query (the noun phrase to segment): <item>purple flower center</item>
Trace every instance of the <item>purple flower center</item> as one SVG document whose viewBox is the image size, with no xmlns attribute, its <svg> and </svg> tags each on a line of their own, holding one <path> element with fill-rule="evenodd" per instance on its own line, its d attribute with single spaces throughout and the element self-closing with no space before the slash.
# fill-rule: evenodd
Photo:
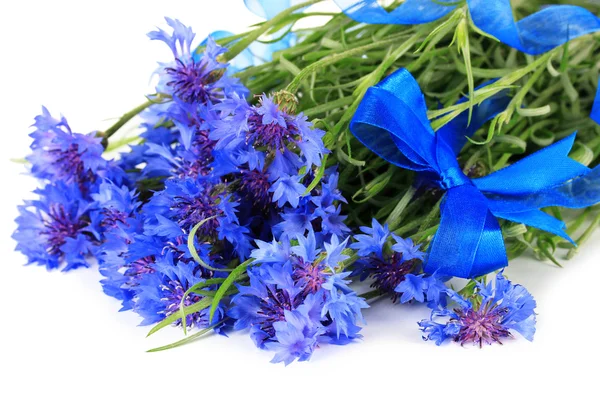
<svg viewBox="0 0 600 400">
<path fill-rule="evenodd" d="M 102 221 L 100 225 L 108 229 L 114 229 L 118 227 L 118 223 L 124 224 L 124 225 L 128 226 L 127 222 L 128 214 L 122 211 L 112 208 L 105 208 L 102 212 L 103 217 Z"/>
<path fill-rule="evenodd" d="M 456 309 L 455 311 L 458 316 L 458 320 L 455 320 L 460 327 L 459 334 L 453 339 L 463 345 L 469 341 L 482 347 L 483 343 L 491 344 L 494 342 L 501 344 L 500 338 L 511 337 L 510 333 L 502 324 L 502 319 L 507 312 L 506 308 L 492 306 L 491 308 L 487 304 L 480 307 L 479 310 L 469 309 Z"/>
<path fill-rule="evenodd" d="M 286 128 L 276 122 L 272 122 L 268 124 L 263 124 L 263 116 L 254 111 L 248 118 L 248 128 L 247 140 L 250 142 L 254 142 L 255 146 L 265 146 L 272 150 L 283 150 L 287 145 L 298 134 L 296 126 L 286 118 Z"/>
<path fill-rule="evenodd" d="M 210 195 L 208 188 L 206 191 L 199 193 L 194 197 L 186 197 L 180 196 L 176 197 L 172 208 L 179 225 L 184 231 L 189 232 L 195 225 L 208 218 L 222 214 L 216 203 L 217 197 Z M 220 226 L 217 217 L 207 221 L 198 229 L 198 233 L 203 236 L 214 236 L 216 229 Z"/>
<path fill-rule="evenodd" d="M 301 300 L 300 296 L 290 297 L 287 291 L 276 289 L 270 285 L 267 286 L 268 295 L 266 298 L 262 298 L 260 304 L 260 308 L 257 313 L 264 318 L 260 324 L 260 328 L 272 339 L 275 335 L 275 330 L 273 326 L 274 322 L 285 320 L 284 310 L 293 310 L 300 304 Z"/>
<path fill-rule="evenodd" d="M 49 149 L 48 152 L 53 158 L 52 163 L 56 169 L 58 178 L 63 180 L 67 183 L 77 183 L 82 191 L 84 191 L 84 183 L 95 182 L 95 175 L 90 171 L 85 171 L 85 167 L 77 144 L 72 143 L 66 150 L 60 147 Z"/>
<path fill-rule="evenodd" d="M 215 94 L 211 85 L 212 81 L 209 74 L 206 73 L 204 65 L 192 61 L 188 66 L 177 58 L 177 66 L 164 68 L 171 79 L 166 85 L 173 89 L 173 94 L 182 100 L 187 103 L 198 103 L 205 104 L 209 101 L 215 99 Z"/>
<path fill-rule="evenodd" d="M 296 283 L 300 283 L 303 288 L 302 292 L 304 296 L 316 293 L 321 287 L 325 280 L 325 277 L 323 273 L 324 266 L 319 263 L 316 264 L 312 263 L 307 263 L 300 259 L 299 263 L 296 264 L 292 277 Z"/>
<path fill-rule="evenodd" d="M 371 286 L 380 290 L 383 292 L 391 294 L 393 303 L 397 301 L 399 294 L 394 290 L 401 282 L 405 280 L 405 276 L 413 271 L 416 263 L 419 260 L 413 259 L 402 262 L 402 253 L 395 252 L 388 260 L 383 260 L 373 257 L 372 262 L 375 267 L 372 276 L 375 280 Z"/>
<path fill-rule="evenodd" d="M 201 296 L 191 293 L 184 297 L 185 293 L 187 289 L 178 280 L 171 280 L 161 286 L 164 297 L 160 299 L 165 305 L 165 310 L 163 311 L 166 317 L 178 311 L 179 311 L 183 298 L 183 306 L 186 307 L 190 306 L 201 300 Z M 203 315 L 199 312 L 186 315 L 186 326 L 190 327 L 193 326 L 202 326 L 203 322 Z M 181 320 L 178 320 L 175 325 L 181 325 Z"/>
<path fill-rule="evenodd" d="M 182 165 L 175 170 L 175 175 L 181 178 L 189 177 L 194 178 L 208 175 L 211 171 L 210 165 L 213 160 L 212 151 L 216 142 L 209 139 L 208 136 L 208 132 L 202 130 L 198 130 L 193 141 L 191 150 L 194 156 L 189 159 L 184 159 L 181 164 Z"/>
<path fill-rule="evenodd" d="M 155 271 L 152 265 L 155 261 L 154 256 L 147 256 L 133 262 L 128 265 L 127 269 L 124 274 L 126 276 L 132 278 L 128 283 L 128 285 L 133 286 L 137 286 L 137 280 L 141 275 L 154 273 Z"/>
<path fill-rule="evenodd" d="M 268 179 L 268 175 L 265 171 L 251 170 L 242 170 L 241 175 L 241 189 L 251 198 L 255 205 L 262 207 L 265 207 L 271 203 L 272 193 L 268 191 L 271 187 L 271 184 Z"/>
<path fill-rule="evenodd" d="M 88 225 L 87 222 L 78 219 L 74 220 L 70 214 L 66 212 L 64 206 L 61 204 L 51 204 L 49 210 L 48 217 L 44 222 L 45 229 L 40 233 L 46 236 L 46 240 L 49 254 L 52 255 L 62 254 L 61 246 L 65 243 L 67 238 L 75 238 L 80 231 L 82 229 Z"/>
</svg>

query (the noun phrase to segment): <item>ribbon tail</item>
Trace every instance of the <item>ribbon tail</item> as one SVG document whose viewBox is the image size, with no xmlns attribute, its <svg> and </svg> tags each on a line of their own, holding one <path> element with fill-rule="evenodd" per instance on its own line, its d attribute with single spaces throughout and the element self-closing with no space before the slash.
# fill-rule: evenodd
<svg viewBox="0 0 600 400">
<path fill-rule="evenodd" d="M 571 5 L 565 5 L 549 6 L 517 22 L 514 21 L 510 0 L 468 0 L 469 11 L 475 25 L 483 31 L 495 37 L 502 42 L 522 52 L 533 55 L 541 54 L 580 36 L 600 30 L 600 19 L 584 8 Z"/>
<path fill-rule="evenodd" d="M 597 123 L 600 124 L 600 82 L 599 80 L 598 87 L 594 101 L 592 111 L 590 116 L 592 120 L 593 120 Z"/>
<path fill-rule="evenodd" d="M 589 173 L 590 169 L 574 160 L 569 158 L 568 154 L 572 147 L 575 139 L 575 133 L 566 138 L 532 154 L 518 162 L 484 177 L 472 180 L 476 187 L 483 192 L 498 195 L 516 196 L 521 195 L 529 195 L 561 184 L 572 179 Z"/>
<path fill-rule="evenodd" d="M 530 211 L 507 213 L 495 213 L 495 216 L 501 218 L 511 221 L 524 224 L 553 234 L 562 238 L 574 244 L 575 243 L 568 235 L 565 231 L 566 227 L 565 223 L 539 210 L 530 210 Z"/>
<path fill-rule="evenodd" d="M 373 24 L 394 24 L 405 25 L 422 24 L 434 21 L 446 15 L 455 8 L 455 0 L 406 0 L 392 11 L 388 11 L 379 4 L 378 0 L 333 0 L 349 18 L 362 23 Z"/>
<path fill-rule="evenodd" d="M 442 206 L 440 226 L 430 246 L 429 254 L 424 268 L 425 272 L 432 274 L 436 272 L 442 275 L 455 276 L 465 278 L 472 278 L 491 272 L 508 264 L 502 235 L 498 222 L 488 209 L 485 198 L 474 186 L 468 185 L 451 188 L 447 193 Z"/>
</svg>

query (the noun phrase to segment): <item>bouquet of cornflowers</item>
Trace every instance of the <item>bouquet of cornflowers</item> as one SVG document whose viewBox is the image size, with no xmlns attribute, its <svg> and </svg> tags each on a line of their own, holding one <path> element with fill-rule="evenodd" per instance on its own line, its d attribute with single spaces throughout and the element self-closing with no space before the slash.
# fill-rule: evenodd
<svg viewBox="0 0 600 400">
<path fill-rule="evenodd" d="M 408 0 L 383 6 L 376 1 L 336 0 L 340 13 L 313 12 L 309 7 L 322 0 L 276 2 L 246 1 L 248 8 L 267 19 L 242 35 L 217 32 L 200 41 L 181 21 L 166 18 L 166 26 L 147 35 L 172 49 L 173 59 L 158 64 L 156 91 L 107 130 L 83 134 L 74 132 L 65 118 L 53 116 L 44 108 L 33 124 L 31 154 L 25 158 L 31 174 L 41 181 L 34 198 L 20 206 L 14 240 L 29 262 L 64 271 L 98 264 L 103 291 L 142 318 L 141 325 L 152 325 L 151 334 L 171 325 L 182 327 L 184 339 L 153 351 L 180 346 L 210 332 L 247 331 L 257 347 L 275 352 L 273 362 L 305 361 L 323 344 L 345 345 L 358 339 L 365 322 L 361 311 L 380 298 L 397 303 L 420 303 L 431 309 L 431 317 L 416 324 L 425 340 L 479 345 L 499 343 L 517 333 L 532 341 L 535 331 L 535 300 L 524 287 L 512 283 L 502 274 L 510 259 L 528 252 L 556 264 L 575 255 L 600 222 L 600 170 L 594 169 L 600 149 L 600 102 L 595 97 L 599 68 L 600 5 L 558 5 L 541 8 L 541 2 L 477 1 Z M 331 18 L 321 26 L 296 30 L 297 22 L 316 16 Z M 139 124 L 140 136 L 123 136 L 120 129 L 133 119 Z"/>
</svg>

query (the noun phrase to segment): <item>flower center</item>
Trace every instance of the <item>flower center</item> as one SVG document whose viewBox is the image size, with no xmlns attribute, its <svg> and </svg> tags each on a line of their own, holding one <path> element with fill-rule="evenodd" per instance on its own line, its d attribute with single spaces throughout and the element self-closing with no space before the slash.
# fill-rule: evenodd
<svg viewBox="0 0 600 400">
<path fill-rule="evenodd" d="M 190 306 L 201 300 L 201 296 L 191 293 L 184 297 L 185 293 L 187 289 L 177 280 L 171 280 L 161 286 L 164 297 L 160 300 L 165 303 L 165 310 L 163 311 L 166 317 L 178 311 L 179 311 L 183 298 L 183 306 L 186 307 Z M 203 317 L 200 312 L 197 312 L 186 315 L 186 326 L 201 326 Z M 181 325 L 181 320 L 178 320 L 174 325 Z"/>
<path fill-rule="evenodd" d="M 270 286 L 267 286 L 268 296 L 261 299 L 261 307 L 257 313 L 265 318 L 260 325 L 262 331 L 263 331 L 271 338 L 275 336 L 275 330 L 273 326 L 274 322 L 285 320 L 284 310 L 294 310 L 299 304 L 301 299 L 297 296 L 292 299 L 286 291 L 274 288 Z"/>
<path fill-rule="evenodd" d="M 205 104 L 209 101 L 214 99 L 215 95 L 209 86 L 211 82 L 208 74 L 206 74 L 204 66 L 192 61 L 188 66 L 180 60 L 176 59 L 177 66 L 165 68 L 166 72 L 172 78 L 166 85 L 172 88 L 173 94 L 182 100 L 187 103 L 198 103 Z"/>
<path fill-rule="evenodd" d="M 314 294 L 320 289 L 325 280 L 323 272 L 324 267 L 320 264 L 307 263 L 301 260 L 296 264 L 293 276 L 292 276 L 295 282 L 299 283 L 303 286 L 302 295 Z"/>
<path fill-rule="evenodd" d="M 483 343 L 491 344 L 494 342 L 501 343 L 500 339 L 512 336 L 509 332 L 502 324 L 502 319 L 507 311 L 505 308 L 495 307 L 490 308 L 486 305 L 481 307 L 477 311 L 472 309 L 460 310 L 454 310 L 459 317 L 457 321 L 460 326 L 459 334 L 453 339 L 463 345 L 469 341 L 482 347 Z"/>
<path fill-rule="evenodd" d="M 219 215 L 220 211 L 217 206 L 215 197 L 206 192 L 202 192 L 194 197 L 187 197 L 179 196 L 175 198 L 175 202 L 172 207 L 179 225 L 184 231 L 189 232 L 195 225 L 208 218 Z M 207 221 L 198 228 L 198 234 L 206 236 L 213 236 L 219 226 L 219 221 L 215 218 Z"/>
<path fill-rule="evenodd" d="M 51 204 L 48 214 L 48 218 L 44 222 L 45 229 L 41 233 L 47 237 L 48 254 L 53 255 L 62 254 L 60 247 L 65 243 L 67 238 L 72 238 L 76 237 L 80 230 L 88 225 L 85 221 L 77 220 L 74 221 L 71 215 L 65 211 L 63 204 Z"/>
<path fill-rule="evenodd" d="M 119 222 L 120 223 L 128 226 L 127 222 L 128 214 L 122 211 L 112 208 L 106 208 L 102 211 L 103 219 L 100 225 L 108 229 L 113 229 L 117 228 Z"/>
<path fill-rule="evenodd" d="M 286 121 L 286 128 L 276 122 L 272 122 L 268 124 L 263 124 L 263 116 L 255 112 L 249 116 L 248 121 L 249 130 L 247 136 L 247 141 L 253 141 L 256 146 L 265 146 L 272 150 L 283 150 L 288 142 L 292 140 L 297 133 L 295 125 L 288 121 Z"/>
<path fill-rule="evenodd" d="M 271 185 L 268 179 L 268 175 L 265 171 L 251 170 L 242 170 L 241 175 L 241 189 L 251 198 L 255 205 L 265 207 L 271 203 L 272 195 L 269 191 Z"/>
<path fill-rule="evenodd" d="M 399 294 L 394 290 L 401 282 L 405 280 L 405 276 L 413 271 L 417 260 L 414 259 L 402 262 L 402 253 L 395 252 L 389 260 L 372 259 L 372 261 L 375 266 L 375 270 L 372 276 L 375 280 L 371 286 L 392 295 L 393 302 L 397 301 Z"/>
<path fill-rule="evenodd" d="M 208 138 L 208 132 L 200 130 L 197 130 L 194 140 L 192 144 L 191 153 L 190 157 L 183 159 L 181 165 L 175 170 L 175 175 L 181 178 L 189 177 L 194 178 L 208 175 L 211 171 L 210 164 L 213 160 L 212 152 L 215 142 Z"/>
</svg>

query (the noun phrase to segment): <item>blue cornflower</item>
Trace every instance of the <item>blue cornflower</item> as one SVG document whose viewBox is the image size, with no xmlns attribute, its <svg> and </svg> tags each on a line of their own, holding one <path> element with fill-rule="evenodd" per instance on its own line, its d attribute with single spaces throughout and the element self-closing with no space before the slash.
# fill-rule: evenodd
<svg viewBox="0 0 600 400">
<path fill-rule="evenodd" d="M 313 226 L 312 221 L 319 217 L 315 214 L 315 207 L 311 200 L 313 196 L 300 197 L 298 206 L 296 208 L 286 207 L 284 209 L 280 214 L 280 216 L 283 221 L 276 224 L 273 228 L 274 235 L 278 238 L 282 235 L 289 237 L 295 237 L 301 235 L 305 235 L 306 231 L 313 231 Z"/>
<path fill-rule="evenodd" d="M 273 184 L 269 191 L 273 192 L 273 202 L 277 202 L 278 206 L 282 208 L 287 202 L 293 207 L 297 207 L 301 198 L 306 190 L 305 186 L 298 182 L 297 176 L 283 175 Z"/>
<path fill-rule="evenodd" d="M 195 225 L 208 218 L 214 218 L 207 221 L 198 229 L 198 233 L 203 236 L 216 237 L 216 229 L 219 225 L 219 218 L 223 211 L 226 194 L 216 187 L 219 182 L 209 177 L 199 177 L 195 179 L 170 179 L 165 181 L 165 189 L 154 194 L 149 203 L 144 206 L 144 211 L 147 215 L 147 225 L 157 233 L 156 228 L 164 228 L 164 236 L 170 236 L 173 227 L 166 221 L 172 221 L 183 230 L 180 234 L 188 233 Z M 235 215 L 227 216 L 235 220 Z"/>
<path fill-rule="evenodd" d="M 202 222 L 197 231 L 197 237 L 211 239 L 226 239 L 240 259 L 246 259 L 251 247 L 248 229 L 240 224 L 237 214 L 238 203 L 233 195 L 226 192 L 226 186 L 210 176 L 205 177 L 200 176 L 195 179 L 169 179 L 165 181 L 165 190 L 155 193 L 151 200 L 144 206 L 143 210 L 146 215 L 145 234 L 174 239 L 183 236 L 184 243 L 190 231 L 198 224 Z"/>
<path fill-rule="evenodd" d="M 266 349 L 277 352 L 271 362 L 276 363 L 283 362 L 286 366 L 297 358 L 300 361 L 306 361 L 310 359 L 314 350 L 318 343 L 319 337 L 325 329 L 320 323 L 313 321 L 308 313 L 309 308 L 302 304 L 298 309 L 292 311 L 284 310 L 284 320 L 272 323 L 275 331 L 275 341 L 267 342 L 265 345 Z"/>
<path fill-rule="evenodd" d="M 310 195 L 300 197 L 298 205 L 296 208 L 287 207 L 279 214 L 282 221 L 274 225 L 273 232 L 276 238 L 284 237 L 291 238 L 304 235 L 308 232 L 318 233 L 326 239 L 330 238 L 333 235 L 340 237 L 345 237 L 350 230 L 344 222 L 347 217 L 341 214 L 341 206 L 336 202 L 347 202 L 337 188 L 337 181 L 338 175 L 335 170 L 329 169 L 321 180 L 321 184 L 311 191 Z M 305 177 L 305 182 L 310 182 L 312 177 Z"/>
<path fill-rule="evenodd" d="M 193 107 L 175 100 L 173 106 L 167 111 L 169 119 L 173 121 L 175 128 L 171 134 L 173 138 L 177 138 L 176 143 L 153 143 L 149 142 L 145 144 L 145 155 L 151 157 L 151 162 L 145 167 L 145 174 L 154 173 L 165 176 L 171 176 L 180 178 L 204 176 L 212 174 L 213 152 L 215 142 L 208 138 L 209 134 L 203 121 Z"/>
<path fill-rule="evenodd" d="M 325 209 L 335 205 L 335 202 L 340 202 L 347 203 L 347 202 L 338 187 L 339 175 L 334 168 L 330 168 L 325 171 L 324 177 L 321 182 L 319 194 L 312 196 L 312 200 L 316 206 Z"/>
<path fill-rule="evenodd" d="M 35 177 L 53 182 L 61 181 L 69 185 L 76 185 L 84 195 L 89 191 L 90 187 L 99 177 L 112 179 L 120 175 L 112 176 L 114 166 L 101 157 L 104 149 L 101 143 L 101 139 L 92 135 L 85 135 L 72 132 L 65 118 L 58 120 L 52 117 L 46 108 L 43 108 L 42 114 L 35 118 L 35 131 L 29 135 L 34 139 L 31 146 L 32 154 L 26 158 L 31 164 L 31 174 Z"/>
<path fill-rule="evenodd" d="M 66 185 L 62 180 L 33 192 L 39 195 L 39 199 L 25 202 L 24 206 L 19 206 L 20 215 L 16 218 L 17 228 L 12 237 L 18 242 L 16 250 L 20 251 L 28 257 L 28 263 L 37 263 L 51 269 L 57 268 L 64 262 L 64 271 L 83 266 L 89 266 L 86 260 L 91 254 L 92 244 L 97 242 L 100 238 L 99 227 L 90 223 L 90 214 L 95 212 L 95 205 L 84 199 L 77 186 Z"/>
<path fill-rule="evenodd" d="M 392 237 L 393 237 L 396 243 L 392 246 L 392 250 L 396 252 L 401 253 L 404 260 L 417 259 L 423 261 L 425 254 L 420 249 L 421 244 L 414 244 L 411 238 L 404 239 L 392 233 Z"/>
<path fill-rule="evenodd" d="M 195 35 L 191 29 L 177 20 L 166 18 L 166 22 L 173 30 L 172 35 L 161 29 L 148 33 L 150 39 L 163 41 L 168 45 L 173 53 L 175 59 L 172 63 L 160 64 L 160 80 L 157 88 L 158 92 L 168 94 L 178 98 L 185 103 L 196 104 L 203 104 L 217 102 L 225 95 L 229 95 L 234 92 L 246 93 L 246 89 L 240 84 L 238 80 L 230 77 L 223 78 L 227 64 L 218 61 L 218 57 L 227 51 L 224 47 L 218 46 L 211 37 L 207 38 L 205 51 L 201 56 L 197 56 L 192 49 L 195 49 L 192 45 Z"/>
<path fill-rule="evenodd" d="M 122 301 L 126 302 L 132 297 L 125 286 L 131 281 L 123 273 L 123 267 L 127 264 L 124 258 L 130 244 L 135 240 L 135 235 L 143 233 L 143 221 L 138 212 L 141 204 L 138 200 L 136 191 L 131 191 L 125 186 L 119 186 L 109 181 L 104 181 L 99 185 L 97 193 L 91 194 L 96 203 L 99 212 L 93 214 L 94 222 L 101 228 L 102 240 L 96 246 L 94 252 L 99 264 L 99 271 L 104 277 L 101 281 L 102 286 L 105 293 Z M 131 307 L 125 305 L 126 310 Z"/>
<path fill-rule="evenodd" d="M 192 263 L 176 262 L 170 253 L 158 259 L 154 262 L 154 272 L 143 274 L 137 285 L 132 288 L 134 293 L 133 304 L 133 310 L 143 317 L 142 325 L 156 323 L 168 316 L 179 311 L 181 303 L 186 307 L 196 303 L 201 300 L 202 296 L 192 293 L 184 295 L 188 288 L 202 280 L 193 274 L 195 265 Z M 209 318 L 209 308 L 187 315 L 185 323 L 189 327 L 205 328 L 210 325 Z M 220 320 L 223 315 L 223 308 L 218 308 L 214 321 Z M 182 321 L 178 320 L 177 325 L 181 325 Z"/>
<path fill-rule="evenodd" d="M 324 155 L 327 151 L 322 142 L 323 132 L 312 127 L 302 115 L 294 116 L 283 111 L 270 97 L 263 95 L 256 106 L 250 106 L 244 98 L 233 96 L 212 107 L 218 114 L 218 118 L 208 118 L 207 122 L 212 128 L 208 138 L 218 141 L 215 147 L 213 169 L 223 174 L 238 173 L 243 191 L 248 193 L 254 203 L 262 206 L 269 201 L 277 202 L 280 207 L 288 201 L 295 208 L 298 204 L 297 198 L 304 192 L 299 171 L 304 167 L 309 171 L 315 166 L 319 166 Z"/>
<path fill-rule="evenodd" d="M 129 220 L 141 205 L 137 198 L 138 194 L 135 190 L 131 190 L 125 185 L 119 186 L 110 181 L 104 180 L 98 187 L 97 193 L 91 195 L 92 199 L 96 202 L 96 206 L 100 211 L 96 216 L 98 220 L 96 223 L 103 228 L 103 232 L 105 233 L 119 229 L 123 230 L 129 227 Z"/>
<path fill-rule="evenodd" d="M 321 232 L 326 235 L 331 234 L 339 236 L 343 236 L 350 232 L 350 229 L 344 222 L 348 216 L 341 215 L 341 206 L 331 205 L 325 208 L 321 207 L 316 208 L 314 215 L 316 217 L 320 217 L 321 221 Z"/>
<path fill-rule="evenodd" d="M 419 249 L 420 245 L 414 245 L 411 239 L 403 239 L 389 232 L 388 224 L 382 225 L 373 218 L 372 227 L 359 227 L 363 234 L 355 235 L 356 242 L 349 246 L 356 249 L 358 255 L 362 257 L 357 263 L 357 267 L 354 272 L 355 275 L 360 275 L 362 280 L 368 277 L 374 278 L 371 286 L 391 295 L 394 302 L 398 300 L 399 294 L 397 289 L 409 274 L 412 278 L 415 273 L 419 273 L 424 255 Z M 402 303 L 416 297 L 409 294 L 417 294 L 419 290 L 411 286 L 407 286 L 407 292 Z M 391 246 L 387 243 L 391 236 L 396 243 Z M 417 282 L 409 281 L 405 285 L 417 284 Z M 422 298 L 418 294 L 417 299 Z"/>
<path fill-rule="evenodd" d="M 387 224 L 382 226 L 377 220 L 373 218 L 372 223 L 372 227 L 368 227 L 364 226 L 359 228 L 363 233 L 354 236 L 356 242 L 351 244 L 350 248 L 356 249 L 359 256 L 368 256 L 374 253 L 378 258 L 383 258 L 383 250 L 390 234 L 389 229 Z"/>
<path fill-rule="evenodd" d="M 318 343 L 346 344 L 359 337 L 360 328 L 357 324 L 364 321 L 360 310 L 368 306 L 348 285 L 348 272 L 338 272 L 341 262 L 347 258 L 343 253 L 348 240 L 341 241 L 333 235 L 331 241 L 323 244 L 326 251 L 322 250 L 314 233 L 310 232 L 305 236 L 299 236 L 294 240 L 298 243 L 292 246 L 288 240 L 280 242 L 274 241 L 270 243 L 257 241 L 258 248 L 251 253 L 255 266 L 248 271 L 250 286 L 238 286 L 240 293 L 233 298 L 233 306 L 227 314 L 235 319 L 234 329 L 250 328 L 250 333 L 257 346 L 278 351 L 272 362 L 282 361 L 287 364 L 295 359 L 302 361 L 307 360 Z"/>
<path fill-rule="evenodd" d="M 536 306 L 536 302 L 529 292 L 521 285 L 515 285 L 498 273 L 494 281 L 495 287 L 478 282 L 472 296 L 466 298 L 447 288 L 450 297 L 456 305 L 454 309 L 450 310 L 441 306 L 433 310 L 430 319 L 421 321 L 419 325 L 424 333 L 424 340 L 434 340 L 438 346 L 447 339 L 463 344 L 471 342 L 480 346 L 484 344 L 500 343 L 503 338 L 512 337 L 511 331 L 516 331 L 528 340 L 533 340 L 536 318 L 534 310 Z M 437 321 L 443 318 L 443 322 Z"/>
</svg>

